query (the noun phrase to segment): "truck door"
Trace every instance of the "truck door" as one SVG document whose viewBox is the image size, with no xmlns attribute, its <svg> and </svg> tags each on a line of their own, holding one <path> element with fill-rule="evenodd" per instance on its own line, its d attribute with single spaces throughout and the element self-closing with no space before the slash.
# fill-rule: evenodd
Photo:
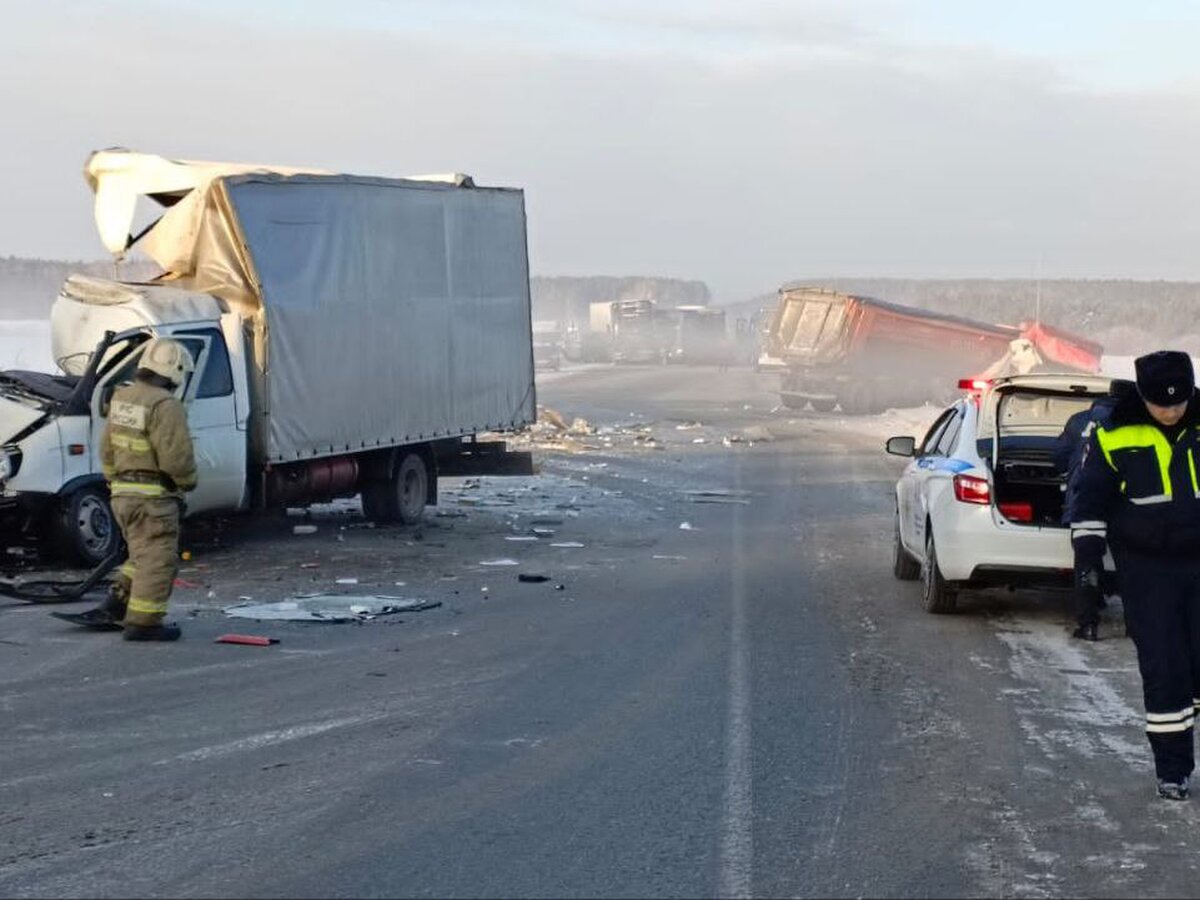
<svg viewBox="0 0 1200 900">
<path fill-rule="evenodd" d="M 243 417 L 239 417 L 233 369 L 226 340 L 220 329 L 210 326 L 181 330 L 170 335 L 189 349 L 197 365 L 183 393 L 198 471 L 198 487 L 187 495 L 188 514 L 210 511 L 234 511 L 244 507 L 246 486 L 246 443 Z"/>
</svg>

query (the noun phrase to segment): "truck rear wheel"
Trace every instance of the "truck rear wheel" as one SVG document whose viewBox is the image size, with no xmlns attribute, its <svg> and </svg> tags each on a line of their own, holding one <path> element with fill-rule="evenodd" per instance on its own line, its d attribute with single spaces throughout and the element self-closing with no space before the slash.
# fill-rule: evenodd
<svg viewBox="0 0 1200 900">
<path fill-rule="evenodd" d="M 423 457 L 419 454 L 410 452 L 403 457 L 397 469 L 392 485 L 396 501 L 397 517 L 402 524 L 416 524 L 423 518 L 425 506 L 428 498 L 429 478 L 428 468 Z"/>
<path fill-rule="evenodd" d="M 401 458 L 391 478 L 386 481 L 369 482 L 362 487 L 361 500 L 364 516 L 369 520 L 380 524 L 399 523 L 409 525 L 422 521 L 425 506 L 429 496 L 429 470 L 424 458 L 419 453 L 407 452 Z"/>
<path fill-rule="evenodd" d="M 113 553 L 120 544 L 121 535 L 110 505 L 107 493 L 99 487 L 92 486 L 79 489 L 63 499 L 56 526 L 56 543 L 60 556 L 93 568 Z"/>
<path fill-rule="evenodd" d="M 832 412 L 837 404 L 836 398 L 817 398 L 815 399 L 810 399 L 810 403 L 815 411 L 825 413 Z"/>
<path fill-rule="evenodd" d="M 877 397 L 872 385 L 861 380 L 857 380 L 850 383 L 844 392 L 838 397 L 843 410 L 847 413 L 855 415 L 868 414 L 874 412 L 877 406 Z"/>
</svg>

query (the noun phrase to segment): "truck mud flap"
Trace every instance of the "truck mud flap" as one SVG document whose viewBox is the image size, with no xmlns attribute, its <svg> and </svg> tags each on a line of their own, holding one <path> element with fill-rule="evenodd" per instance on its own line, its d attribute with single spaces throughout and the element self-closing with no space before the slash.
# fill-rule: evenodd
<svg viewBox="0 0 1200 900">
<path fill-rule="evenodd" d="M 438 476 L 469 476 L 488 475 L 511 476 L 530 476 L 535 474 L 532 454 L 525 451 L 509 451 L 504 441 L 462 443 L 449 452 L 438 452 Z"/>
</svg>

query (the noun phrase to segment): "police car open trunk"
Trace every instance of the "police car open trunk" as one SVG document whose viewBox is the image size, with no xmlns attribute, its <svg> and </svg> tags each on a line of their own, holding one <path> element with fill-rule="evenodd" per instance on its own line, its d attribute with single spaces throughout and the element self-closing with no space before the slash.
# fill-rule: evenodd
<svg viewBox="0 0 1200 900">
<path fill-rule="evenodd" d="M 992 473 L 992 502 L 1001 515 L 1013 523 L 1042 527 L 1064 527 L 1062 520 L 1067 474 L 1060 439 L 1069 418 L 1076 413 L 1088 410 L 1095 401 L 1107 395 L 1111 380 L 1100 376 L 1061 374 L 1042 374 L 1010 377 L 993 382 L 981 393 L 977 451 L 988 462 Z"/>
</svg>

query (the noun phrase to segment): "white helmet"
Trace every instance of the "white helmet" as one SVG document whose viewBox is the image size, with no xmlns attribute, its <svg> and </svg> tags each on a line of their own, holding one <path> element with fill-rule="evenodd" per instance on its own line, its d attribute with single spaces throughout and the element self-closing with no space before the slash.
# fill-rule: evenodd
<svg viewBox="0 0 1200 900">
<path fill-rule="evenodd" d="M 194 370 L 194 361 L 188 350 L 180 342 L 167 338 L 156 338 L 147 343 L 138 367 L 154 372 L 176 385 L 182 384 L 187 375 Z"/>
</svg>

